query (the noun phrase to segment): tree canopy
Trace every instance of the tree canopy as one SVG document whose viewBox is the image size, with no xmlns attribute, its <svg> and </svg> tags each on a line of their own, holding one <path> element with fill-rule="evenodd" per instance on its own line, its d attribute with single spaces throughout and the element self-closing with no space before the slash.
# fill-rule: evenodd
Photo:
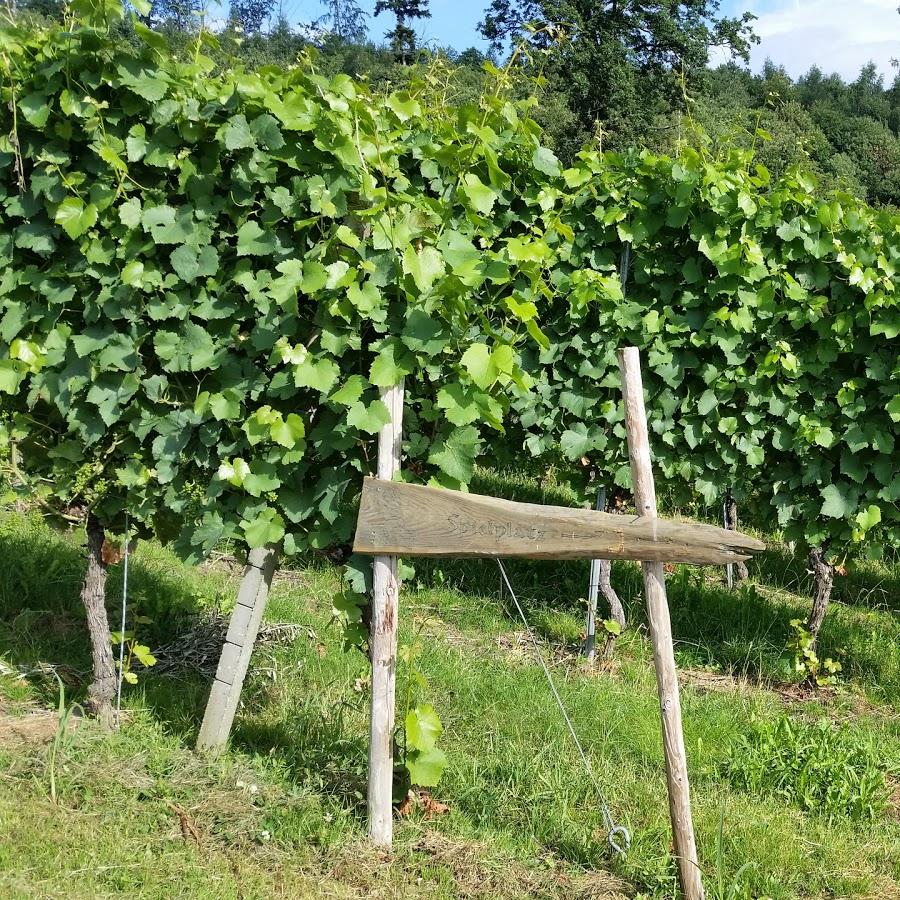
<svg viewBox="0 0 900 900">
<path fill-rule="evenodd" d="M 524 39 L 535 50 L 544 51 L 538 63 L 553 90 L 563 94 L 573 115 L 571 133 L 564 142 L 571 153 L 600 127 L 623 141 L 635 139 L 652 124 L 652 116 L 676 102 L 681 93 L 680 78 L 693 79 L 708 63 L 711 49 L 716 47 L 745 60 L 753 37 L 750 14 L 730 18 L 718 15 L 718 0 L 688 0 L 684 2 L 597 0 L 492 0 L 479 29 L 498 53 Z"/>
</svg>

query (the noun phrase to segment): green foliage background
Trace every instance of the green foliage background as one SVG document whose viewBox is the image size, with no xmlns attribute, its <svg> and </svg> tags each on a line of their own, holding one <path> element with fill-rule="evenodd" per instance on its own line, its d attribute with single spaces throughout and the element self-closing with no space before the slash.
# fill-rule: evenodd
<svg viewBox="0 0 900 900">
<path fill-rule="evenodd" d="M 188 63 L 171 58 L 162 37 L 137 24 L 141 47 L 126 46 L 107 33 L 121 8 L 93 7 L 74 29 L 4 30 L 3 230 L 0 239 L 3 305 L 0 381 L 9 427 L 28 470 L 65 501 L 84 500 L 111 524 L 127 504 L 135 516 L 178 538 L 185 553 L 202 553 L 227 535 L 245 538 L 252 547 L 284 538 L 287 551 L 348 540 L 355 485 L 373 463 L 372 437 L 388 417 L 377 390 L 408 375 L 407 452 L 412 467 L 455 486 L 468 480 L 481 441 L 476 418 L 499 430 L 511 385 L 525 385 L 513 346 L 532 330 L 534 312 L 513 299 L 529 282 L 506 248 L 510 236 L 538 218 L 548 224 L 557 213 L 541 196 L 537 128 L 497 92 L 453 117 L 423 102 L 432 86 L 380 100 L 342 74 L 329 80 L 306 69 L 231 71 L 215 78 L 202 40 Z M 473 414 L 463 427 L 448 412 L 463 399 Z"/>
<path fill-rule="evenodd" d="M 374 469 L 374 436 L 387 417 L 378 390 L 406 377 L 406 477 L 455 486 L 467 484 L 479 453 L 587 458 L 628 486 L 614 349 L 629 342 L 643 348 L 657 466 L 675 491 L 712 500 L 728 486 L 755 499 L 759 519 L 776 518 L 790 536 L 840 552 L 868 537 L 868 553 L 900 543 L 899 484 L 892 462 L 900 411 L 896 349 L 898 221 L 844 194 L 824 197 L 813 176 L 793 168 L 777 179 L 749 153 L 682 149 L 678 156 L 581 151 L 568 169 L 545 147 L 510 71 L 487 65 L 488 86 L 475 101 L 448 108 L 446 72 L 437 65 L 407 90 L 382 96 L 344 75 L 322 76 L 311 62 L 289 68 L 221 68 L 208 33 L 174 59 L 164 38 L 135 22 L 133 45 L 112 33 L 124 14 L 114 0 L 84 0 L 71 22 L 0 30 L 2 97 L 0 264 L 0 377 L 6 433 L 30 478 L 65 502 L 86 503 L 113 528 L 125 509 L 196 559 L 226 536 L 257 546 L 283 540 L 286 553 L 348 541 L 361 475 Z M 625 252 L 631 259 L 624 296 L 618 272 Z"/>
</svg>

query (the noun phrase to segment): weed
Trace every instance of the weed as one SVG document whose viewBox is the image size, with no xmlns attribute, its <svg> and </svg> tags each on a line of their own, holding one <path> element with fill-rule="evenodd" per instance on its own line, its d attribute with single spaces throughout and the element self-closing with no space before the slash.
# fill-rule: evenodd
<svg viewBox="0 0 900 900">
<path fill-rule="evenodd" d="M 725 849 L 725 818 L 726 804 L 724 798 L 720 806 L 719 821 L 716 837 L 716 861 L 715 880 L 710 892 L 710 900 L 750 900 L 752 887 L 745 882 L 745 876 L 757 867 L 753 862 L 744 863 L 732 877 L 728 880 Z M 754 900 L 770 900 L 770 898 L 759 896 Z"/>
<path fill-rule="evenodd" d="M 63 681 L 54 672 L 58 685 L 57 728 L 52 741 L 48 758 L 49 791 L 51 802 L 57 804 L 57 788 L 56 777 L 58 756 L 68 737 L 70 721 L 77 707 L 77 704 L 66 705 L 65 687 Z"/>
<path fill-rule="evenodd" d="M 847 726 L 835 726 L 826 718 L 810 724 L 783 716 L 775 720 L 755 720 L 749 734 L 732 743 L 725 767 L 726 776 L 737 786 L 752 793 L 767 793 L 796 804 L 806 811 L 822 814 L 830 820 L 840 817 L 874 820 L 885 807 L 888 794 L 879 752 L 871 742 L 863 740 Z"/>
</svg>

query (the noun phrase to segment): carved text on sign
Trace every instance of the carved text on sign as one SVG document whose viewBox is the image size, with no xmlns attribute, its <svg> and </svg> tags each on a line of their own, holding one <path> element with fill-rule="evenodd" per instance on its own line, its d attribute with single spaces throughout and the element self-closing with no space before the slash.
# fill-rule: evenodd
<svg viewBox="0 0 900 900">
<path fill-rule="evenodd" d="M 494 536 L 498 541 L 505 537 L 535 541 L 542 540 L 548 532 L 535 526 L 519 525 L 511 522 L 501 523 L 493 521 L 479 521 L 469 518 L 465 518 L 457 514 L 450 514 L 447 519 L 450 536 L 457 535 L 463 536 L 474 535 Z"/>
<path fill-rule="evenodd" d="M 353 551 L 368 554 L 457 557 L 594 558 L 721 564 L 742 560 L 765 547 L 761 542 L 742 534 L 709 525 L 646 517 L 614 515 L 583 509 L 521 503 L 469 493 L 367 478 L 364 483 Z"/>
</svg>

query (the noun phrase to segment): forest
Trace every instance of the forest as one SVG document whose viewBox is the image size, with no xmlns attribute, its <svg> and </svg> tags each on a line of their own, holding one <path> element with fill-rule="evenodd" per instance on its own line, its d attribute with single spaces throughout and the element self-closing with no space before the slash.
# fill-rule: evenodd
<svg viewBox="0 0 900 900">
<path fill-rule="evenodd" d="M 584 144 L 597 141 L 602 149 L 617 150 L 636 145 L 667 154 L 686 144 L 723 152 L 732 147 L 752 150 L 776 177 L 797 163 L 817 174 L 823 188 L 845 190 L 878 207 L 900 207 L 900 71 L 888 82 L 873 63 L 866 64 L 852 82 L 817 65 L 795 80 L 780 66 L 768 60 L 758 73 L 748 68 L 749 49 L 757 41 L 750 12 L 738 17 L 720 16 L 718 0 L 691 0 L 685 3 L 640 2 L 627 4 L 589 0 L 492 0 L 477 28 L 491 50 L 417 44 L 417 24 L 430 16 L 429 0 L 379 0 L 371 17 L 353 0 L 322 0 L 305 23 L 288 22 L 275 0 L 235 0 L 216 17 L 205 13 L 202 0 L 154 0 L 142 21 L 167 35 L 172 46 L 186 46 L 199 30 L 215 32 L 222 65 L 237 56 L 249 67 L 295 64 L 300 54 L 315 51 L 321 72 L 367 78 L 374 86 L 409 82 L 421 67 L 441 58 L 453 72 L 448 103 L 476 97 L 485 79 L 484 63 L 502 64 L 515 55 L 524 95 L 537 92 L 540 101 L 533 115 L 545 130 L 544 140 L 567 163 Z M 19 18 L 59 18 L 65 5 L 58 0 L 23 0 L 17 6 Z M 121 24 L 122 40 L 129 40 L 130 22 Z"/>
</svg>

